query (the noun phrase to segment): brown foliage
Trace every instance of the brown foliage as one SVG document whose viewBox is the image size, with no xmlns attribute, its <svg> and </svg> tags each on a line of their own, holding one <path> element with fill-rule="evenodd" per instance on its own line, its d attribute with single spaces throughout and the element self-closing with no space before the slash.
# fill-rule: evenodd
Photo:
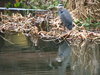
<svg viewBox="0 0 100 75">
<path fill-rule="evenodd" d="M 73 18 L 74 20 L 79 19 L 83 19 L 84 20 L 89 17 L 92 17 L 94 20 L 99 22 L 100 20 L 100 1 L 98 0 L 65 0 L 67 1 L 63 0 L 61 0 L 68 3 L 66 4 L 69 4 L 64 6 L 67 7 L 72 11 Z"/>
<path fill-rule="evenodd" d="M 83 41 L 88 39 L 94 41 L 99 40 L 100 42 L 100 35 L 99 33 L 89 32 L 91 31 L 86 31 L 84 27 L 80 27 L 76 26 L 70 31 L 67 29 L 65 29 L 61 23 L 60 19 L 58 18 L 60 17 L 53 16 L 52 13 L 47 12 L 49 13 L 42 15 L 33 16 L 30 14 L 29 14 L 25 17 L 24 17 L 20 14 L 16 13 L 18 14 L 12 14 L 12 16 L 10 16 L 2 14 L 0 16 L 2 20 L 0 22 L 0 32 L 6 33 L 6 32 L 10 31 L 21 32 L 23 34 L 32 38 L 33 37 L 38 37 L 39 35 L 39 38 L 50 41 L 54 41 L 58 39 L 58 41 L 61 37 L 64 40 L 66 40 L 70 42 L 70 43 L 76 40 Z M 52 19 L 51 17 L 52 15 Z"/>
</svg>

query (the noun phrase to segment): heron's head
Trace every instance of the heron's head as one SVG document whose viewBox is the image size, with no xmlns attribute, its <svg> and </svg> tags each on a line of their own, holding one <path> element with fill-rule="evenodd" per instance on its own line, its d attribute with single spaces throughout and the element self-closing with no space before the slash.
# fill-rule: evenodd
<svg viewBox="0 0 100 75">
<path fill-rule="evenodd" d="M 58 4 L 58 6 L 54 6 L 59 9 L 61 8 L 63 8 L 65 7 L 61 4 Z"/>
</svg>

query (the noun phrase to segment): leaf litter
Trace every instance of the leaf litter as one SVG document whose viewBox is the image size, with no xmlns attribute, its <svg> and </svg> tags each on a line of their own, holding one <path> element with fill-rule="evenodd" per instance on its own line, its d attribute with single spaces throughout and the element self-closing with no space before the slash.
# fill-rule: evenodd
<svg viewBox="0 0 100 75">
<path fill-rule="evenodd" d="M 13 13 L 11 16 L 2 14 L 1 12 L 0 17 L 1 18 L 0 25 L 0 31 L 1 33 L 5 33 L 14 31 L 15 32 L 19 32 L 29 37 L 37 37 L 45 41 L 56 41 L 56 40 L 60 41 L 62 38 L 62 40 L 66 40 L 70 42 L 71 44 L 74 41 L 78 41 L 78 40 L 82 42 L 83 41 L 85 40 L 100 41 L 100 32 L 87 31 L 84 27 L 85 26 L 78 27 L 80 26 L 74 25 L 73 29 L 69 31 L 68 29 L 64 27 L 64 26 L 60 20 L 61 19 L 57 16 L 53 15 L 53 13 L 49 12 L 45 14 L 36 14 L 34 17 L 31 13 L 27 14 L 29 15 L 23 16 L 19 13 Z"/>
</svg>

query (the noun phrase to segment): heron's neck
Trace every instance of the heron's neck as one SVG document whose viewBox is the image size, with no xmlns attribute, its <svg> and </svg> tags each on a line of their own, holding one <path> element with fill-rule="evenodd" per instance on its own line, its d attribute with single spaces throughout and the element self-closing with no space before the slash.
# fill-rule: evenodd
<svg viewBox="0 0 100 75">
<path fill-rule="evenodd" d="M 58 11 L 60 11 L 65 8 L 59 8 Z"/>
</svg>

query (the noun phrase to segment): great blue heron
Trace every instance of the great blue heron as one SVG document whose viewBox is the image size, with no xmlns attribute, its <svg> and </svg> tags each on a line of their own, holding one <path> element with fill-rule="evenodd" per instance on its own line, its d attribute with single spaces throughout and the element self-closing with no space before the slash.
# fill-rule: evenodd
<svg viewBox="0 0 100 75">
<path fill-rule="evenodd" d="M 67 27 L 70 31 L 72 28 L 72 18 L 70 14 L 64 7 L 62 4 L 60 4 L 57 6 L 55 7 L 58 8 L 58 13 L 62 22 L 66 28 Z"/>
</svg>

